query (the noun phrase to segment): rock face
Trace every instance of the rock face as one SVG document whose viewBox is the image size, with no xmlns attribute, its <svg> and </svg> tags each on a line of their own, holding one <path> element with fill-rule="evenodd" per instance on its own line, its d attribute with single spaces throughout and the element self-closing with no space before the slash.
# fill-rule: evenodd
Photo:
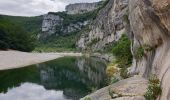
<svg viewBox="0 0 170 100">
<path fill-rule="evenodd" d="M 81 14 L 87 12 L 92 11 L 98 8 L 99 6 L 98 7 L 99 3 L 97 2 L 95 3 L 81 3 L 71 4 L 67 6 L 66 7 L 67 14 Z"/>
<path fill-rule="evenodd" d="M 42 24 L 42 31 L 40 35 L 39 33 L 39 38 L 47 38 L 45 37 L 52 35 L 53 33 L 54 35 L 56 31 L 56 27 L 57 25 L 61 25 L 61 24 L 63 20 L 64 19 L 60 17 L 60 16 L 52 14 L 47 14 L 43 16 L 45 17 L 44 18 Z"/>
<path fill-rule="evenodd" d="M 170 57 L 170 7 L 170 1 L 168 0 L 130 0 L 129 3 L 129 16 L 132 32 L 132 39 L 133 43 L 132 48 L 132 52 L 134 53 L 136 52 L 138 47 L 143 46 L 147 46 L 144 51 L 145 51 L 144 55 L 142 59 L 138 59 L 134 58 L 133 62 L 133 66 L 131 67 L 130 72 L 134 74 L 137 73 L 144 77 L 148 77 L 151 74 L 156 74 L 159 78 L 161 82 L 162 91 L 162 95 L 157 99 L 162 100 L 170 100 L 170 79 L 169 81 L 170 75 L 170 61 L 169 63 Z M 146 49 L 149 48 L 151 49 Z"/>
<path fill-rule="evenodd" d="M 123 16 L 127 11 L 128 1 L 126 0 L 109 0 L 109 1 L 105 7 L 99 12 L 97 17 L 89 27 L 91 30 L 92 31 L 82 34 L 82 35 L 77 43 L 77 47 L 81 50 L 88 50 L 90 47 L 90 50 L 95 51 L 97 51 L 103 49 L 108 45 L 119 39 L 124 32 L 125 31 L 125 27 L 123 23 Z"/>
<path fill-rule="evenodd" d="M 100 10 L 97 15 L 96 19 L 91 22 L 89 26 L 90 31 L 86 32 L 80 36 L 80 38 L 77 42 L 77 47 L 81 50 L 89 50 L 95 51 L 102 50 L 109 45 L 119 40 L 122 34 L 126 33 L 131 40 L 132 43 L 131 48 L 133 56 L 134 56 L 132 65 L 129 69 L 129 72 L 132 76 L 137 74 L 141 77 L 126 79 L 128 80 L 123 80 L 115 84 L 113 84 L 111 89 L 116 90 L 116 94 L 113 95 L 116 96 L 120 94 L 124 97 L 118 97 L 114 100 L 145 100 L 142 96 L 146 90 L 146 86 L 147 84 L 144 78 L 148 78 L 150 74 L 156 74 L 159 78 L 161 82 L 162 94 L 157 100 L 170 100 L 170 56 L 170 0 L 109 0 L 105 7 Z M 64 20 L 63 18 L 56 15 L 46 15 L 45 19 L 43 23 L 42 31 L 45 33 L 56 34 L 55 30 L 56 26 L 60 26 L 60 25 Z M 63 33 L 67 33 L 75 31 L 79 29 L 80 31 L 82 26 L 89 24 L 87 20 L 83 22 L 71 23 L 64 27 L 60 27 Z M 112 99 L 109 95 L 108 87 L 105 88 L 98 91 L 93 94 L 89 95 L 92 100 L 97 100 Z M 78 4 L 72 8 L 67 7 L 68 13 L 72 14 L 83 13 L 86 11 L 90 11 L 96 9 L 94 5 L 90 7 L 87 6 L 86 10 L 84 6 Z M 144 53 L 142 58 L 136 58 L 136 53 L 140 47 L 144 47 Z M 80 8 L 80 10 L 76 10 L 76 7 Z M 140 88 L 143 88 L 143 91 L 140 91 Z M 139 79 L 140 81 L 136 80 Z"/>
<path fill-rule="evenodd" d="M 127 0 L 110 0 L 106 7 L 101 10 L 98 15 L 97 19 L 91 27 L 92 31 L 89 32 L 81 36 L 80 40 L 78 42 L 78 47 L 82 49 L 87 49 L 89 43 L 91 46 L 92 50 L 98 50 L 102 48 L 109 43 L 111 43 L 119 39 L 121 32 L 120 31 L 126 28 L 126 32 L 131 40 L 132 42 L 132 48 L 131 46 L 133 56 L 134 56 L 132 65 L 129 69 L 129 72 L 132 76 L 137 74 L 147 79 L 151 74 L 156 74 L 161 82 L 162 93 L 157 100 L 170 100 L 170 43 L 170 0 L 129 0 L 129 4 Z M 108 92 L 108 87 L 100 90 L 88 96 L 93 100 L 107 100 L 111 99 Z M 123 81 L 127 84 L 128 80 L 124 80 L 112 85 L 119 90 L 117 91 L 122 95 L 124 89 L 134 89 L 133 84 L 124 86 L 121 82 Z M 144 100 L 144 98 L 136 95 L 134 96 L 131 95 L 129 98 L 128 96 L 118 97 L 112 100 Z M 144 51 L 143 57 L 139 59 L 135 57 L 136 53 L 141 46 L 143 47 Z M 126 11 L 128 11 L 128 20 L 129 24 L 121 20 Z M 139 91 L 132 92 L 134 91 L 129 90 L 129 93 L 138 93 L 143 86 L 136 82 L 141 87 L 138 87 Z M 136 80 L 132 78 L 132 82 Z M 117 85 L 118 83 L 122 85 L 119 86 Z M 145 93 L 144 92 L 139 93 Z M 116 96 L 118 95 L 113 95 Z"/>
<path fill-rule="evenodd" d="M 45 15 L 44 14 L 44 18 L 42 24 L 42 28 L 41 32 L 38 37 L 39 39 L 43 39 L 43 40 L 48 38 L 49 36 L 56 35 L 54 36 L 63 35 L 69 34 L 71 33 L 82 29 L 82 27 L 86 26 L 88 24 L 88 20 L 73 22 L 75 23 L 71 22 L 67 25 L 63 25 L 67 22 L 64 20 L 68 20 L 64 18 L 64 17 L 57 13 L 49 13 Z M 65 14 L 65 12 L 61 12 L 64 14 Z M 64 16 L 68 16 L 70 15 L 66 15 Z"/>
<path fill-rule="evenodd" d="M 97 2 L 95 3 L 83 3 L 71 4 L 67 6 L 66 7 L 66 11 L 64 12 L 57 12 L 55 13 L 51 12 L 45 15 L 42 23 L 42 29 L 39 35 L 38 36 L 39 39 L 47 39 L 48 36 L 55 35 L 55 36 L 68 34 L 73 32 L 81 30 L 81 29 L 89 23 L 88 17 L 90 17 L 90 15 L 85 18 L 80 18 L 87 15 L 82 15 L 99 8 L 103 2 Z"/>
<path fill-rule="evenodd" d="M 148 83 L 149 82 L 145 79 L 140 77 L 140 76 L 136 76 L 125 80 L 120 81 L 114 84 L 107 87 L 101 89 L 85 97 L 85 98 L 88 97 L 92 99 L 90 100 L 144 100 L 146 99 L 142 96 L 145 94 Z M 79 100 L 84 100 L 84 98 L 83 98 Z"/>
</svg>

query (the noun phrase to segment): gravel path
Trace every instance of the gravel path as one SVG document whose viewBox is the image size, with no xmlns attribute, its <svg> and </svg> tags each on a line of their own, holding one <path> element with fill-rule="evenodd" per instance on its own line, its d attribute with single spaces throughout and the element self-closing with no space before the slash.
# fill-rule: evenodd
<svg viewBox="0 0 170 100">
<path fill-rule="evenodd" d="M 68 56 L 82 56 L 82 54 L 80 53 L 29 53 L 17 51 L 0 51 L 0 70 L 4 70 L 9 69 L 18 68 L 31 65 L 34 64 L 40 63 L 56 59 L 61 57 Z"/>
</svg>

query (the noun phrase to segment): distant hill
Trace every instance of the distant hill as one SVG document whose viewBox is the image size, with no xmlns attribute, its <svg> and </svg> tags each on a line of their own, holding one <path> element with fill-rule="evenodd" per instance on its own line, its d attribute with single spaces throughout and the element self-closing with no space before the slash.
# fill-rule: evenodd
<svg viewBox="0 0 170 100">
<path fill-rule="evenodd" d="M 43 17 L 43 16 L 28 17 L 13 16 L 4 15 L 0 15 L 0 18 L 3 18 L 10 21 L 15 24 L 22 27 L 24 30 L 30 33 L 38 34 L 39 30 L 40 31 L 42 23 Z"/>
<path fill-rule="evenodd" d="M 28 52 L 34 50 L 35 45 L 36 41 L 35 37 L 30 33 L 24 30 L 24 28 L 23 28 L 18 25 L 17 25 L 11 21 L 6 19 L 1 16 L 0 17 L 0 50 L 14 49 L 15 50 L 25 51 Z"/>
</svg>

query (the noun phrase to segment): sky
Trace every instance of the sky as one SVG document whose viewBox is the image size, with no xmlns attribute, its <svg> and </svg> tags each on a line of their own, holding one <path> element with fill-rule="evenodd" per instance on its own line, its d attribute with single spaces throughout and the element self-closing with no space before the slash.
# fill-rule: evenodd
<svg viewBox="0 0 170 100">
<path fill-rule="evenodd" d="M 0 14 L 10 15 L 17 16 L 35 16 L 45 14 L 49 12 L 50 12 L 64 11 L 65 10 L 65 6 L 69 4 L 78 3 L 88 2 L 88 3 L 92 2 L 96 2 L 101 0 L 0 0 Z"/>
</svg>

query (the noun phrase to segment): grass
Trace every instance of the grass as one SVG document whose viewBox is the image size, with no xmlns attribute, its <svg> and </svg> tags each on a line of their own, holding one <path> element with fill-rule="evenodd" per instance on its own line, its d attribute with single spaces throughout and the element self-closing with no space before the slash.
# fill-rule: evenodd
<svg viewBox="0 0 170 100">
<path fill-rule="evenodd" d="M 147 89 L 147 91 L 144 96 L 146 100 L 156 100 L 157 98 L 161 93 L 162 92 L 159 79 L 155 76 L 157 75 L 151 75 L 149 79 L 149 85 Z"/>
</svg>

